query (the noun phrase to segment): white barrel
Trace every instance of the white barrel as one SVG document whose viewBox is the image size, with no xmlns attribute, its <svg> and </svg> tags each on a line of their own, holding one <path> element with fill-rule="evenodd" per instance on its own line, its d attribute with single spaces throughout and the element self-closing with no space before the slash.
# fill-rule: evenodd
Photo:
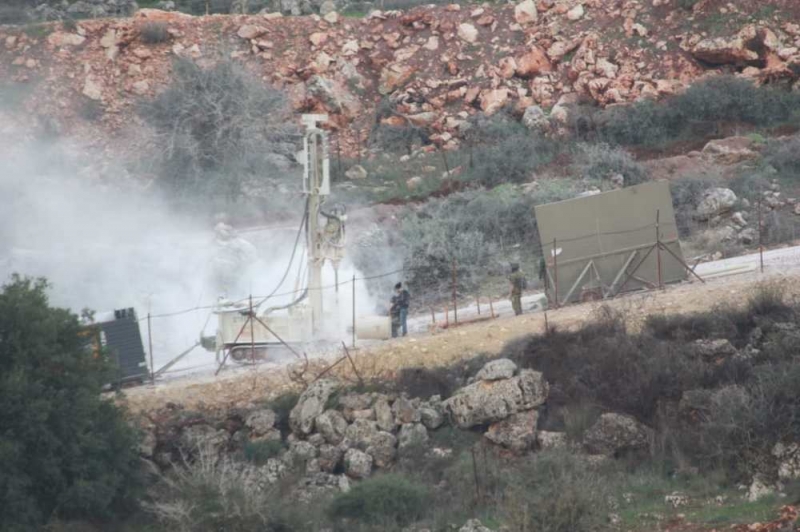
<svg viewBox="0 0 800 532">
<path fill-rule="evenodd" d="M 379 316 L 374 315 L 370 316 L 361 316 L 357 318 L 356 325 L 356 335 L 358 339 L 367 340 L 385 340 L 391 338 L 391 320 L 389 316 Z"/>
</svg>

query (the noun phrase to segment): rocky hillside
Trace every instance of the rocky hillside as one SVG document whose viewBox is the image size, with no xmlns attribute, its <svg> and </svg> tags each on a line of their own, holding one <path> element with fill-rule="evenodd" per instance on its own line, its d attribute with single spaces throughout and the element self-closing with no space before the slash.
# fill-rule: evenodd
<svg viewBox="0 0 800 532">
<path fill-rule="evenodd" d="M 432 142 L 450 149 L 458 146 L 459 126 L 470 116 L 481 111 L 488 115 L 510 105 L 520 113 L 534 104 L 549 110 L 554 119 L 567 120 L 565 106 L 583 97 L 604 106 L 673 94 L 707 73 L 734 72 L 766 83 L 784 79 L 796 83 L 800 66 L 800 6 L 788 0 L 758 2 L 706 0 L 691 2 L 672 0 L 622 1 L 578 0 L 526 0 L 516 5 L 419 7 L 408 12 L 374 12 L 363 18 L 348 18 L 331 11 L 321 16 L 283 17 L 279 14 L 198 17 L 148 9 L 139 10 L 132 18 L 86 20 L 76 23 L 0 28 L 0 87 L 7 102 L 22 104 L 26 124 L 46 120 L 49 126 L 106 147 L 135 121 L 135 102 L 155 95 L 169 83 L 173 59 L 182 56 L 209 63 L 224 55 L 240 60 L 266 83 L 286 89 L 297 112 L 328 112 L 331 116 L 330 128 L 342 130 L 343 150 L 353 152 L 377 119 L 395 125 L 409 123 L 430 129 Z M 391 113 L 379 105 L 384 98 L 393 103 Z"/>
</svg>

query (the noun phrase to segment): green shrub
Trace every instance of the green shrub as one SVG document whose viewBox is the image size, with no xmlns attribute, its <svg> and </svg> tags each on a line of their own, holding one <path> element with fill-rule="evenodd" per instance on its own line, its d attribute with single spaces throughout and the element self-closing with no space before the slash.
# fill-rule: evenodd
<svg viewBox="0 0 800 532">
<path fill-rule="evenodd" d="M 660 102 L 644 101 L 628 106 L 616 107 L 599 114 L 597 121 L 598 137 L 610 143 L 634 146 L 655 146 L 683 139 L 696 139 L 721 134 L 719 127 L 723 124 L 745 124 L 755 127 L 768 127 L 786 123 L 796 124 L 800 118 L 798 111 L 799 94 L 771 85 L 758 87 L 746 79 L 724 76 L 717 76 L 698 82 L 682 93 Z"/>
<path fill-rule="evenodd" d="M 377 147 L 384 151 L 392 153 L 401 153 L 409 155 L 413 153 L 414 148 L 428 143 L 428 136 L 421 128 L 410 125 L 401 126 L 379 125 L 373 129 L 369 145 Z"/>
<path fill-rule="evenodd" d="M 260 441 L 250 441 L 245 444 L 243 449 L 244 459 L 257 465 L 265 465 L 269 459 L 277 457 L 282 451 L 284 447 L 282 440 L 264 440 Z"/>
<path fill-rule="evenodd" d="M 77 316 L 66 310 L 50 307 L 47 295 L 48 284 L 43 280 L 35 281 L 14 276 L 0 291 L 0 409 L 0 530 L 39 530 L 49 519 L 64 518 L 108 519 L 135 506 L 141 484 L 136 432 L 127 423 L 123 413 L 113 402 L 101 398 L 101 390 L 113 370 L 105 357 L 95 357 Z"/>
<path fill-rule="evenodd" d="M 599 144 L 583 144 L 579 146 L 577 151 L 578 167 L 583 177 L 596 180 L 610 180 L 616 175 L 622 175 L 624 186 L 632 186 L 645 182 L 647 177 L 644 167 L 634 160 L 632 156 L 624 149 L 612 147 L 603 143 Z"/>
<path fill-rule="evenodd" d="M 170 40 L 170 36 L 167 24 L 163 22 L 153 21 L 144 23 L 140 30 L 140 38 L 143 43 L 148 44 L 159 44 L 164 43 Z"/>
<path fill-rule="evenodd" d="M 338 519 L 345 518 L 386 527 L 409 524 L 423 517 L 430 508 L 431 500 L 430 495 L 426 487 L 400 475 L 392 474 L 384 474 L 363 481 L 354 486 L 349 492 L 336 495 L 328 509 L 331 516 Z"/>
<path fill-rule="evenodd" d="M 680 236 L 685 237 L 689 236 L 695 227 L 696 223 L 694 217 L 698 206 L 702 200 L 707 190 L 719 184 L 717 179 L 705 177 L 691 177 L 691 176 L 669 182 L 675 216 Z"/>
<path fill-rule="evenodd" d="M 787 140 L 769 142 L 764 161 L 773 167 L 782 175 L 793 177 L 795 180 L 800 174 L 800 136 L 794 136 Z"/>
<path fill-rule="evenodd" d="M 532 530 L 544 532 L 590 532 L 603 529 L 607 522 L 609 510 L 609 497 L 608 478 L 593 470 L 585 458 L 565 452 L 541 452 L 513 472 L 509 472 L 511 477 L 507 495 L 502 505 L 503 514 L 513 530 Z"/>
</svg>

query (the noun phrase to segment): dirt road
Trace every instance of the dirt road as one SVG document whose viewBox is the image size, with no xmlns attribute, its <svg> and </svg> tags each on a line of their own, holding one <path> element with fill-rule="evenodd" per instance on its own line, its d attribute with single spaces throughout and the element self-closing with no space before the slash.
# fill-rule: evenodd
<svg viewBox="0 0 800 532">
<path fill-rule="evenodd" d="M 444 365 L 482 353 L 498 354 L 508 341 L 523 335 L 540 333 L 544 330 L 545 312 L 528 313 L 518 317 L 511 316 L 510 305 L 502 303 L 495 307 L 497 318 L 451 328 L 426 331 L 423 323 L 430 323 L 430 316 L 420 316 L 415 322 L 415 332 L 405 338 L 359 346 L 352 355 L 359 373 L 365 377 L 383 376 L 387 378 L 403 367 Z M 744 265 L 758 264 L 758 254 L 701 265 L 698 270 L 702 275 L 731 271 L 737 275 L 711 276 L 704 285 L 697 281 L 669 287 L 665 290 L 630 294 L 605 303 L 627 315 L 632 330 L 636 330 L 647 315 L 663 313 L 684 313 L 710 309 L 717 305 L 741 305 L 760 283 L 778 283 L 788 297 L 800 297 L 800 248 L 786 248 L 768 252 L 765 256 L 766 271 L 762 275 L 755 269 L 735 269 Z M 277 362 L 223 371 L 217 378 L 210 374 L 184 378 L 125 390 L 122 399 L 134 411 L 150 410 L 162 407 L 168 402 L 181 403 L 190 408 L 207 407 L 224 407 L 247 403 L 275 395 L 298 386 L 290 377 L 290 373 L 303 366 L 287 355 Z M 548 311 L 546 315 L 549 325 L 561 328 L 574 328 L 591 319 L 601 303 L 588 303 Z M 309 353 L 311 361 L 304 378 L 310 379 L 340 357 L 343 351 L 334 349 L 324 353 Z M 355 377 L 350 364 L 340 364 L 331 372 L 343 377 Z M 463 319 L 478 315 L 464 308 Z"/>
</svg>

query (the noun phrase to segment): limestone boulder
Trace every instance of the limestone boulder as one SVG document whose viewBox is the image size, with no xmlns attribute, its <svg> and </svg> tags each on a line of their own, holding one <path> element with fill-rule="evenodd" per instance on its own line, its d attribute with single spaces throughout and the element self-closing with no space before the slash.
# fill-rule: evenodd
<svg viewBox="0 0 800 532">
<path fill-rule="evenodd" d="M 346 428 L 345 435 L 347 440 L 351 446 L 363 450 L 367 449 L 373 442 L 373 439 L 379 431 L 376 422 L 368 419 L 356 419 Z"/>
<path fill-rule="evenodd" d="M 517 452 L 522 452 L 530 449 L 536 441 L 538 414 L 537 410 L 530 410 L 512 415 L 505 419 L 496 423 L 492 424 L 484 435 L 488 440 L 496 444 Z"/>
<path fill-rule="evenodd" d="M 540 106 L 536 105 L 526 107 L 522 119 L 523 125 L 530 130 L 535 132 L 544 133 L 548 132 L 550 127 L 549 120 L 547 116 Z"/>
<path fill-rule="evenodd" d="M 495 113 L 504 107 L 508 101 L 508 91 L 503 88 L 499 89 L 487 89 L 480 92 L 480 105 L 485 115 L 489 116 Z"/>
<path fill-rule="evenodd" d="M 652 437 L 652 430 L 630 416 L 613 413 L 606 413 L 584 434 L 584 445 L 590 453 L 611 456 L 616 456 L 621 453 L 648 450 Z"/>
<path fill-rule="evenodd" d="M 315 428 L 318 433 L 323 436 L 328 443 L 335 445 L 339 444 L 343 440 L 348 424 L 343 415 L 339 412 L 335 410 L 327 410 L 317 417 L 315 421 Z"/>
<path fill-rule="evenodd" d="M 356 479 L 363 479 L 369 477 L 372 471 L 373 459 L 370 455 L 357 449 L 351 448 L 344 454 L 344 470 L 348 477 Z"/>
<path fill-rule="evenodd" d="M 478 31 L 474 25 L 467 23 L 463 23 L 458 26 L 457 34 L 459 38 L 463 41 L 467 43 L 473 43 L 477 41 L 478 35 Z"/>
<path fill-rule="evenodd" d="M 267 33 L 266 29 L 260 26 L 249 24 L 245 24 L 238 29 L 237 34 L 240 38 L 248 40 L 255 39 Z"/>
<path fill-rule="evenodd" d="M 536 5 L 533 0 L 524 0 L 515 6 L 514 13 L 514 18 L 517 23 L 522 25 L 529 24 L 535 24 L 538 20 L 538 11 Z"/>
<path fill-rule="evenodd" d="M 375 412 L 375 418 L 378 428 L 382 431 L 391 432 L 396 428 L 395 418 L 391 407 L 385 398 L 380 398 L 375 403 L 373 408 Z"/>
<path fill-rule="evenodd" d="M 750 62 L 756 61 L 760 58 L 756 52 L 747 48 L 745 40 L 740 34 L 734 37 L 720 37 L 703 39 L 696 44 L 692 50 L 692 55 L 697 59 L 707 63 L 720 65 L 725 64 L 734 64 L 738 65 Z"/>
<path fill-rule="evenodd" d="M 388 467 L 395 459 L 397 452 L 397 438 L 389 432 L 379 431 L 371 438 L 370 443 L 365 452 L 372 457 L 374 466 L 380 468 Z"/>
<path fill-rule="evenodd" d="M 273 431 L 276 419 L 276 415 L 275 412 L 269 409 L 263 409 L 254 411 L 248 414 L 244 422 L 245 426 L 249 429 L 252 436 L 263 436 Z"/>
<path fill-rule="evenodd" d="M 474 381 L 492 381 L 512 378 L 516 372 L 517 368 L 516 364 L 508 358 L 501 358 L 489 362 L 483 366 L 475 376 Z"/>
<path fill-rule="evenodd" d="M 400 452 L 402 452 L 409 449 L 418 448 L 427 444 L 429 437 L 425 426 L 419 423 L 411 423 L 402 426 L 398 436 L 398 448 Z"/>
<path fill-rule="evenodd" d="M 737 196 L 731 189 L 718 187 L 714 187 L 706 191 L 703 198 L 697 208 L 696 217 L 701 220 L 707 220 L 711 218 L 725 213 L 731 211 L 736 204 L 737 200 Z"/>
<path fill-rule="evenodd" d="M 413 401 L 402 395 L 401 397 L 397 398 L 392 405 L 392 410 L 394 417 L 395 425 L 401 425 L 420 422 L 421 418 L 419 410 Z"/>
<path fill-rule="evenodd" d="M 366 170 L 360 165 L 354 165 L 345 172 L 345 176 L 350 180 L 362 180 L 367 178 L 368 174 Z"/>
<path fill-rule="evenodd" d="M 289 424 L 292 431 L 300 435 L 307 435 L 311 434 L 314 428 L 314 421 L 319 415 L 323 413 L 326 404 L 331 395 L 338 389 L 338 384 L 332 380 L 322 379 L 310 385 L 301 395 L 295 407 L 291 410 L 289 418 Z"/>
<path fill-rule="evenodd" d="M 492 381 L 479 381 L 462 388 L 444 402 L 444 407 L 454 423 L 462 429 L 496 422 L 505 419 L 515 413 L 533 409 L 546 401 L 549 391 L 549 387 L 542 374 L 531 370 L 522 370 L 519 375 L 508 379 Z"/>
<path fill-rule="evenodd" d="M 415 74 L 415 68 L 410 65 L 395 63 L 384 68 L 381 72 L 378 90 L 380 94 L 387 95 L 392 93 L 406 85 Z"/>
<path fill-rule="evenodd" d="M 754 142 L 751 138 L 745 137 L 731 137 L 724 139 L 716 139 L 708 142 L 702 151 L 703 155 L 713 160 L 716 164 L 731 165 L 759 158 L 759 153 L 754 148 Z"/>
<path fill-rule="evenodd" d="M 539 448 L 543 450 L 562 449 L 567 447 L 569 443 L 568 441 L 567 434 L 563 432 L 539 431 L 536 436 Z"/>
<path fill-rule="evenodd" d="M 552 65 L 545 51 L 538 47 L 534 46 L 524 54 L 516 58 L 516 75 L 522 78 L 531 78 L 539 75 L 543 73 L 552 71 Z"/>
<path fill-rule="evenodd" d="M 342 446 L 327 444 L 325 444 L 319 447 L 319 454 L 317 458 L 321 471 L 328 473 L 334 473 L 342 461 L 345 451 Z"/>
</svg>

